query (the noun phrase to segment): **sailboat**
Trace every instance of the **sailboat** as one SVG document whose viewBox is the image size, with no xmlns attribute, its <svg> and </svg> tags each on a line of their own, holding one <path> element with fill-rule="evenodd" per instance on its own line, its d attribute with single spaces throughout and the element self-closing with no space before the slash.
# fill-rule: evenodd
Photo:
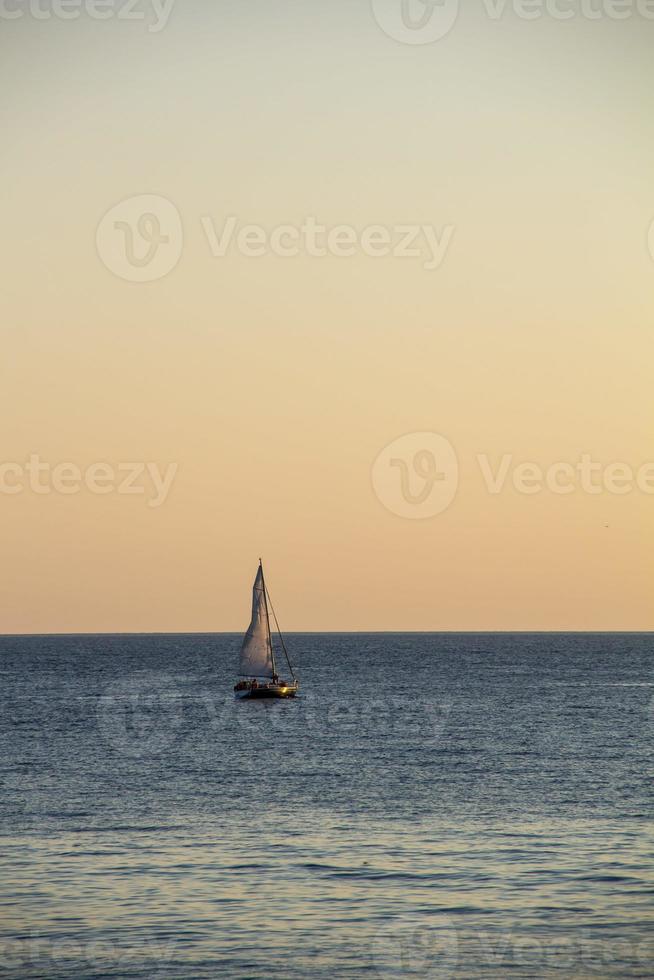
<svg viewBox="0 0 654 980">
<path fill-rule="evenodd" d="M 251 622 L 241 645 L 239 674 L 242 679 L 234 688 L 235 696 L 240 699 L 281 698 L 296 697 L 299 685 L 291 664 L 288 654 L 266 586 L 261 558 L 259 564 L 253 587 Z M 280 644 L 293 681 L 282 680 L 278 674 L 270 625 L 270 615 L 271 611 L 273 616 Z"/>
</svg>

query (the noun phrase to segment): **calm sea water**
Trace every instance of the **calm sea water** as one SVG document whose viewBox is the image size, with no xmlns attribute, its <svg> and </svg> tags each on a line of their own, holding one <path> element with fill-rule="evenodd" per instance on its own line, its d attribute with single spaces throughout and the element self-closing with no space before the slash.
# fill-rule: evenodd
<svg viewBox="0 0 654 980">
<path fill-rule="evenodd" d="M 2 754 L 0 928 L 0 976 L 49 978 L 263 978 L 556 977 L 654 976 L 651 798 L 647 782 L 653 723 L 652 635 L 320 635 L 289 637 L 303 688 L 296 702 L 234 702 L 232 692 L 239 638 L 231 635 L 0 638 L 0 682 Z"/>
</svg>

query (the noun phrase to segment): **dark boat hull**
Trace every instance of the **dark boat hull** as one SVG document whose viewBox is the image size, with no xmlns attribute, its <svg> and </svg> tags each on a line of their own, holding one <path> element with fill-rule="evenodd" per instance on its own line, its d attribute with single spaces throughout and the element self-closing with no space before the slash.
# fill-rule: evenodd
<svg viewBox="0 0 654 980">
<path fill-rule="evenodd" d="M 265 699 L 283 699 L 292 698 L 296 696 L 298 689 L 298 685 L 259 685 L 256 687 L 247 686 L 239 690 L 235 688 L 235 697 L 242 700 Z"/>
</svg>

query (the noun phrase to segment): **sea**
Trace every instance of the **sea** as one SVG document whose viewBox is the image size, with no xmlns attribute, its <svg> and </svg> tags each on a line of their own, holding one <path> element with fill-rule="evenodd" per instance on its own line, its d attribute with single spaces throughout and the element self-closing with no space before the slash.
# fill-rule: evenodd
<svg viewBox="0 0 654 980">
<path fill-rule="evenodd" d="M 302 686 L 296 701 L 234 701 L 239 639 L 236 635 L 155 635 L 29 636 L 0 638 L 0 978 L 157 978 L 251 980 L 385 980 L 389 978 L 581 978 L 654 976 L 651 756 L 654 719 L 653 634 L 375 634 L 291 634 L 287 643 Z"/>
</svg>

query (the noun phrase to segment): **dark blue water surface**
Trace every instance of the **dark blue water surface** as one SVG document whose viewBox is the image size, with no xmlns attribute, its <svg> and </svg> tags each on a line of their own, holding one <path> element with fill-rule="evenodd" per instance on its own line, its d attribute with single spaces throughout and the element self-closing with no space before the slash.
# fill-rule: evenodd
<svg viewBox="0 0 654 980">
<path fill-rule="evenodd" d="M 49 978 L 254 978 L 567 977 L 654 976 L 651 798 L 648 784 L 653 718 L 652 635 L 489 634 L 319 635 L 289 637 L 303 687 L 296 702 L 234 702 L 233 694 L 239 638 L 233 635 L 1 637 L 0 642 L 2 789 L 0 804 L 0 976 Z"/>
</svg>

